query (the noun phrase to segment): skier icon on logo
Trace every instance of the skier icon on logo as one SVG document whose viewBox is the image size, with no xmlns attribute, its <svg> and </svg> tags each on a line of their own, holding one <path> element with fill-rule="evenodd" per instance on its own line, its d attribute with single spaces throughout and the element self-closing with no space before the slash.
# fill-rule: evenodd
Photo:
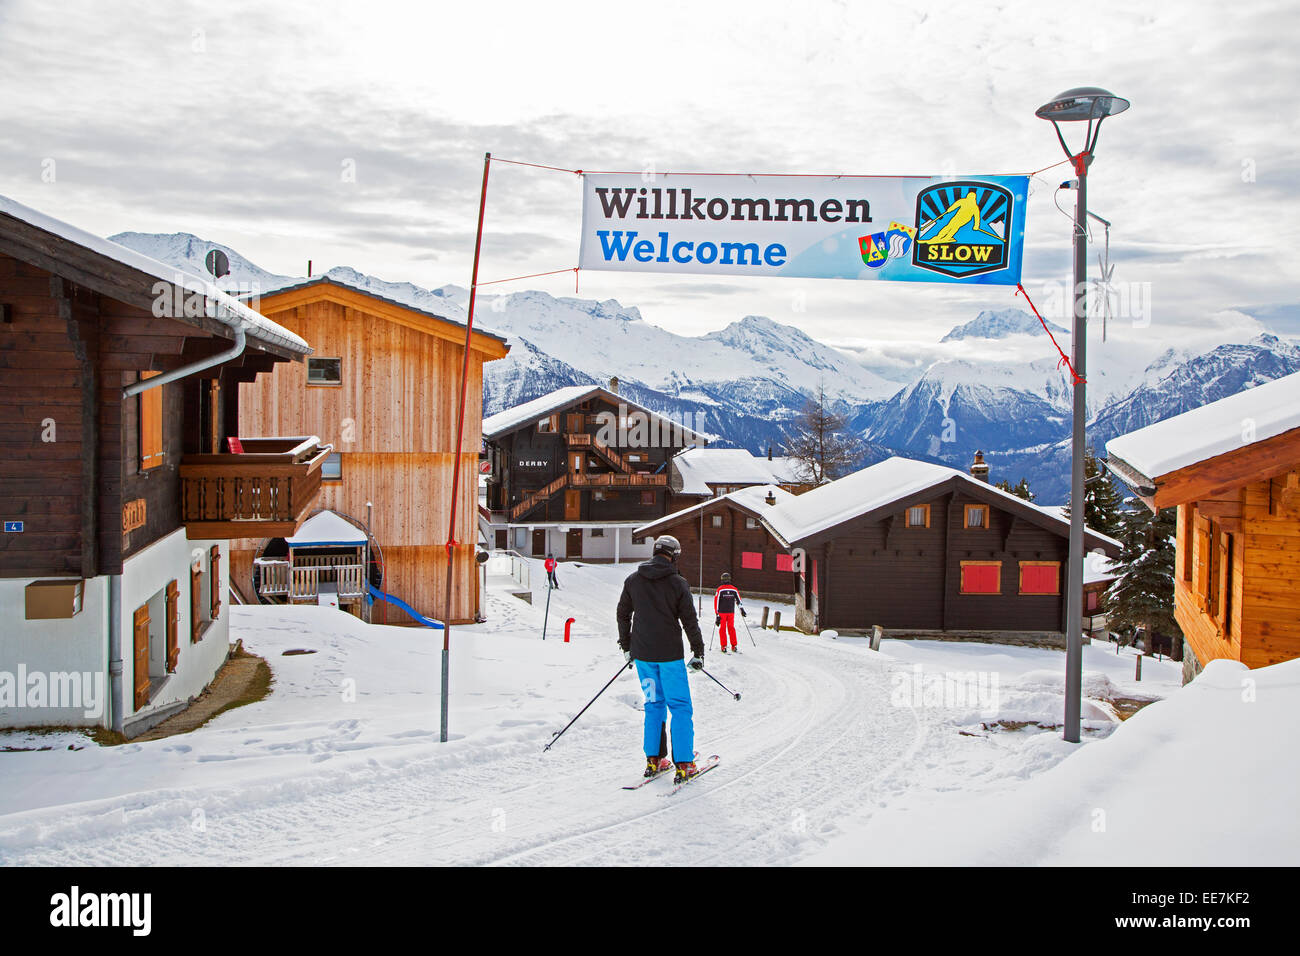
<svg viewBox="0 0 1300 956">
<path fill-rule="evenodd" d="M 991 183 L 962 181 L 937 184 L 920 191 L 917 200 L 917 231 L 913 251 L 913 264 L 927 270 L 958 278 L 982 274 L 1007 268 L 1007 232 L 1013 204 L 1012 194 L 1003 187 Z"/>
</svg>

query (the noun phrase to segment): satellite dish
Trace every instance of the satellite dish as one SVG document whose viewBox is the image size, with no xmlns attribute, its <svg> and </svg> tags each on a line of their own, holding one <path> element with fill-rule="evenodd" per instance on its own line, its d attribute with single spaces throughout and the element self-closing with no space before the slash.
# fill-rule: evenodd
<svg viewBox="0 0 1300 956">
<path fill-rule="evenodd" d="M 205 257 L 205 265 L 210 274 L 219 279 L 230 274 L 229 258 L 221 249 L 211 249 Z"/>
</svg>

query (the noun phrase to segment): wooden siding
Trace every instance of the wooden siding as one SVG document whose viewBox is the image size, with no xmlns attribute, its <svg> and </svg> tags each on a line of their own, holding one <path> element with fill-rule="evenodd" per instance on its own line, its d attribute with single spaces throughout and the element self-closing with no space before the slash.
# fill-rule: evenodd
<svg viewBox="0 0 1300 956">
<path fill-rule="evenodd" d="M 386 589 L 426 615 L 440 618 L 447 614 L 445 587 L 447 541 L 461 371 L 464 357 L 463 339 L 429 333 L 384 318 L 378 302 L 373 312 L 325 298 L 304 301 L 307 288 L 284 300 L 296 303 L 290 308 L 278 309 L 276 295 L 263 298 L 260 308 L 268 317 L 311 342 L 316 358 L 341 358 L 341 385 L 308 385 L 306 364 L 281 370 L 276 376 L 240 385 L 239 426 L 243 434 L 315 434 L 340 454 L 342 481 L 324 481 L 316 507 L 335 510 L 365 522 L 367 501 L 373 503 L 372 530 L 386 559 Z M 453 621 L 473 620 L 478 578 L 472 558 L 477 540 L 477 464 L 481 441 L 483 352 L 473 349 L 469 366 L 456 535 L 463 556 L 455 564 Z M 258 541 L 235 542 L 231 568 L 239 585 L 251 595 L 251 560 Z M 407 623 L 405 614 L 390 606 L 383 612 L 389 623 Z M 319 297 L 333 291 L 315 286 Z"/>
<path fill-rule="evenodd" d="M 708 590 L 717 588 L 723 571 L 731 573 L 733 584 L 744 594 L 748 592 L 790 595 L 794 594 L 795 574 L 775 571 L 776 557 L 788 553 L 761 525 L 756 529 L 747 528 L 745 520 L 750 514 L 726 502 L 719 502 L 704 508 L 703 563 L 703 587 Z M 678 562 L 679 568 L 692 587 L 700 587 L 700 516 L 698 512 L 671 524 L 664 525 L 656 532 L 675 536 L 683 546 Z M 742 553 L 747 551 L 763 554 L 763 569 L 743 568 Z M 713 527 L 711 519 L 716 515 L 722 518 L 722 527 Z"/>
</svg>

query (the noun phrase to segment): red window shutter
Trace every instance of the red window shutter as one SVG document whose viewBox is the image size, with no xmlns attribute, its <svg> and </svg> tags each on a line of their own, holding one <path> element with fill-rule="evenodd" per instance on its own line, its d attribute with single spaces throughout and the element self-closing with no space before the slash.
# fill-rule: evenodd
<svg viewBox="0 0 1300 956">
<path fill-rule="evenodd" d="M 1059 594 L 1059 564 L 1026 564 L 1021 567 L 1020 594 L 1054 595 Z"/>
<path fill-rule="evenodd" d="M 221 606 L 221 600 L 220 553 L 219 546 L 213 545 L 210 550 L 210 617 L 214 621 L 218 618 Z"/>
<path fill-rule="evenodd" d="M 178 583 L 175 579 L 167 584 L 166 593 L 166 635 L 167 669 L 168 673 L 174 673 L 178 662 L 179 650 L 178 636 L 179 628 L 179 602 Z"/>
<path fill-rule="evenodd" d="M 759 552 L 744 551 L 741 556 L 741 567 L 745 569 L 750 569 L 761 570 L 763 567 L 763 555 Z"/>
<path fill-rule="evenodd" d="M 791 555 L 782 555 L 778 554 L 776 557 L 776 570 L 779 572 L 791 572 L 793 559 Z"/>
<path fill-rule="evenodd" d="M 961 565 L 961 592 L 967 594 L 996 594 L 1000 592 L 1000 564 L 965 564 Z"/>
<path fill-rule="evenodd" d="M 813 559 L 812 564 L 812 594 L 817 597 L 818 594 L 818 564 L 817 559 Z"/>
</svg>

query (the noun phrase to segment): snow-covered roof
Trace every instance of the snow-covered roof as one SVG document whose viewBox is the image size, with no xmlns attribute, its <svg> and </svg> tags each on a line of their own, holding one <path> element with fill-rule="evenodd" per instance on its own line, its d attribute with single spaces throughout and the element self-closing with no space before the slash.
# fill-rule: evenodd
<svg viewBox="0 0 1300 956">
<path fill-rule="evenodd" d="M 285 293 L 315 286 L 325 286 L 334 285 L 408 311 L 447 323 L 464 329 L 466 324 L 420 307 L 409 302 L 382 295 L 364 286 L 341 280 L 338 276 L 322 275 L 305 279 L 296 279 L 280 286 L 250 294 L 255 297 L 266 298 Z M 474 334 L 483 336 L 505 344 L 507 338 L 483 328 L 476 323 Z"/>
<path fill-rule="evenodd" d="M 622 404 L 666 422 L 670 420 L 646 407 L 623 396 L 599 386 L 584 386 L 580 385 L 560 388 L 540 397 L 502 411 L 483 420 L 482 433 L 486 440 L 511 431 L 525 424 L 545 418 L 557 410 L 570 406 L 591 396 L 599 394 L 615 405 Z M 684 434 L 708 439 L 714 437 L 679 425 Z"/>
<path fill-rule="evenodd" d="M 1252 388 L 1110 440 L 1106 446 L 1108 456 L 1118 458 L 1151 480 L 1211 458 L 1300 427 L 1300 372 Z"/>
<path fill-rule="evenodd" d="M 707 499 L 699 503 L 642 525 L 633 530 L 634 535 L 639 536 L 645 533 L 647 529 L 674 524 L 680 520 L 704 509 L 711 509 L 723 502 L 732 502 L 753 512 L 761 513 L 773 510 L 785 502 L 797 496 L 774 484 L 765 484 L 746 487 L 727 494 Z M 775 497 L 777 503 L 770 505 L 765 500 L 769 494 Z"/>
<path fill-rule="evenodd" d="M 797 480 L 789 477 L 790 468 L 788 459 L 769 460 L 755 456 L 745 449 L 707 448 L 689 448 L 673 458 L 672 463 L 682 480 L 681 495 L 711 495 L 710 484 L 766 484 L 774 482 L 790 483 Z"/>
<path fill-rule="evenodd" d="M 323 510 L 305 521 L 296 534 L 286 539 L 289 548 L 302 547 L 345 546 L 353 547 L 364 545 L 367 541 L 366 533 L 338 514 L 330 510 Z"/>
<path fill-rule="evenodd" d="M 307 342 L 294 333 L 271 321 L 229 295 L 207 279 L 165 264 L 128 248 L 56 219 L 0 194 L 0 214 L 6 215 L 152 277 L 181 288 L 187 293 L 197 293 L 211 303 L 209 317 L 232 329 L 241 327 L 247 335 L 300 354 L 307 354 L 312 351 Z"/>
<path fill-rule="evenodd" d="M 787 544 L 812 536 L 853 518 L 887 507 L 893 503 L 955 479 L 983 497 L 1005 498 L 1010 510 L 1039 516 L 1044 527 L 1059 526 L 1062 534 L 1068 534 L 1069 522 L 1058 514 L 1035 505 L 966 473 L 949 467 L 900 457 L 891 458 L 797 496 L 764 512 L 764 521 Z M 1088 535 L 1119 548 L 1120 542 L 1087 528 Z"/>
</svg>

